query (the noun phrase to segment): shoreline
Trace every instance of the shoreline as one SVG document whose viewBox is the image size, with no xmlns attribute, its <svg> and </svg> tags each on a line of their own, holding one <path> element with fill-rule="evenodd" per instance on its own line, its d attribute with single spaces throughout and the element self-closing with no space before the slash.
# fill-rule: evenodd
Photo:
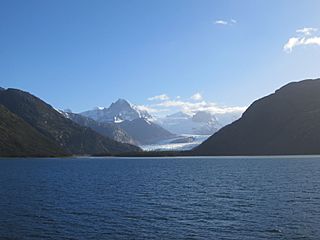
<svg viewBox="0 0 320 240">
<path fill-rule="evenodd" d="M 296 154 L 262 155 L 204 155 L 188 154 L 186 153 L 182 154 L 178 154 L 175 152 L 171 153 L 165 152 L 163 154 L 155 153 L 147 154 L 149 153 L 143 154 L 126 154 L 104 155 L 83 155 L 61 156 L 0 156 L 0 160 L 13 159 L 54 159 L 59 158 L 59 159 L 92 158 L 102 159 L 103 158 L 134 158 L 132 159 L 141 158 L 233 158 L 231 159 L 238 158 L 285 158 L 289 157 L 298 158 L 315 158 L 320 157 L 320 153 L 318 154 Z"/>
</svg>

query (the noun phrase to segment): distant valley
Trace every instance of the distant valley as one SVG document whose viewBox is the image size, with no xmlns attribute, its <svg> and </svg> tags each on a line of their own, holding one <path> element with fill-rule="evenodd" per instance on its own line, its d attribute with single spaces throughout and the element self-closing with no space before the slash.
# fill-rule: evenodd
<svg viewBox="0 0 320 240">
<path fill-rule="evenodd" d="M 144 150 L 150 151 L 157 150 L 189 150 L 198 145 L 221 127 L 216 118 L 210 114 L 202 112 L 196 113 L 192 116 L 181 113 L 174 114 L 161 118 L 157 118 L 146 111 L 142 111 L 134 105 L 123 99 L 119 99 L 113 103 L 109 107 L 97 108 L 80 113 L 74 113 L 70 110 L 57 110 L 32 94 L 16 89 L 8 89 L 0 88 L 0 115 L 1 121 L 0 130 L 0 139 L 1 145 L 0 156 L 59 156 L 82 155 L 109 155 L 133 152 Z"/>
<path fill-rule="evenodd" d="M 141 111 L 138 107 L 124 99 L 119 99 L 107 107 L 100 107 L 76 114 L 69 111 L 60 111 L 67 117 L 79 124 L 84 126 L 89 127 L 103 135 L 111 138 L 117 141 L 139 145 L 145 150 L 189 150 L 198 145 L 203 141 L 222 127 L 240 117 L 239 115 L 234 114 L 224 114 L 221 119 L 206 111 L 198 111 L 193 114 L 188 114 L 183 112 L 179 112 L 162 117 L 154 116 L 145 110 Z M 112 131 L 109 129 L 115 129 Z"/>
</svg>

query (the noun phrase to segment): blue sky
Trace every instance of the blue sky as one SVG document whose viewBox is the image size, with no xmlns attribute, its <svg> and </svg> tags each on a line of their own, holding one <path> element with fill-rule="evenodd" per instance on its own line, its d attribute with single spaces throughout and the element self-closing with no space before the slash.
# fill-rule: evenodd
<svg viewBox="0 0 320 240">
<path fill-rule="evenodd" d="M 76 112 L 90 109 L 96 106 L 107 106 L 118 98 L 124 98 L 134 103 L 155 109 L 172 107 L 205 106 L 241 107 L 247 106 L 254 100 L 272 92 L 289 81 L 320 77 L 320 39 L 320 1 L 265 0 L 261 1 L 166 0 L 76 1 L 67 0 L 63 1 L 30 1 L 1 0 L 0 5 L 0 86 L 18 88 L 31 92 L 58 108 L 69 108 Z M 151 99 L 159 95 L 166 95 L 161 99 Z"/>
</svg>

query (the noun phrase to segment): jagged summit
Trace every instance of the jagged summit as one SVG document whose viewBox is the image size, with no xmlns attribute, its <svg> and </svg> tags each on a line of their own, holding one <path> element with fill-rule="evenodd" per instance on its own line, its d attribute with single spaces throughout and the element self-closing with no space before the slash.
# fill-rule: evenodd
<svg viewBox="0 0 320 240">
<path fill-rule="evenodd" d="M 0 104 L 2 108 L 0 115 L 2 126 L 0 129 L 0 141 L 1 145 L 0 156 L 50 156 L 73 155 L 108 154 L 123 152 L 139 151 L 140 149 L 132 145 L 120 143 L 105 137 L 86 127 L 83 127 L 73 122 L 65 117 L 51 106 L 37 97 L 27 92 L 11 88 L 0 92 Z"/>
<path fill-rule="evenodd" d="M 123 98 L 119 98 L 115 103 L 116 104 L 123 104 L 131 106 L 131 105 L 128 101 Z"/>
<path fill-rule="evenodd" d="M 119 108 L 119 107 L 123 109 L 125 108 L 129 109 L 133 107 L 132 106 L 127 100 L 120 98 L 118 100 L 110 105 L 109 109 L 115 108 Z"/>
<path fill-rule="evenodd" d="M 88 117 L 92 119 L 101 124 L 111 123 L 117 125 L 132 137 L 135 141 L 142 145 L 155 143 L 162 140 L 167 140 L 176 136 L 160 126 L 153 122 L 153 117 L 144 109 L 130 103 L 124 99 L 120 98 L 114 102 L 107 108 L 90 110 L 79 114 L 83 116 Z"/>
<path fill-rule="evenodd" d="M 126 100 L 121 98 L 118 99 L 118 100 L 114 102 L 107 108 L 102 108 L 100 107 L 95 109 L 80 113 L 81 115 L 92 118 L 93 119 L 100 122 L 113 122 L 118 123 L 127 120 L 127 121 L 131 121 L 136 119 L 141 118 L 151 119 L 152 117 L 147 111 L 143 111 L 138 109 L 138 107 L 131 104 Z"/>
</svg>

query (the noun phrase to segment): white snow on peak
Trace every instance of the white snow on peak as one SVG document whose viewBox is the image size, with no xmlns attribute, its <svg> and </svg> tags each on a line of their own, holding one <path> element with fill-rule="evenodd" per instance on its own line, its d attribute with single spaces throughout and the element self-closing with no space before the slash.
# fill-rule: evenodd
<svg viewBox="0 0 320 240">
<path fill-rule="evenodd" d="M 144 119 L 147 124 L 150 125 L 152 124 L 150 120 L 146 119 Z"/>
<path fill-rule="evenodd" d="M 152 117 L 148 112 L 147 110 L 139 108 L 139 107 L 134 105 L 130 103 L 126 100 L 121 98 L 111 104 L 108 108 L 102 107 L 96 107 L 95 109 L 91 110 L 81 113 L 83 115 L 87 117 L 89 117 L 97 121 L 106 122 L 112 122 L 119 123 L 125 120 L 130 121 L 140 118 L 147 119 L 151 121 L 152 121 Z"/>
<path fill-rule="evenodd" d="M 114 117 L 114 123 L 120 123 L 124 121 L 123 119 L 122 121 L 122 119 L 118 117 Z"/>
<path fill-rule="evenodd" d="M 98 110 L 104 110 L 106 108 L 104 107 L 97 107 Z"/>
</svg>

